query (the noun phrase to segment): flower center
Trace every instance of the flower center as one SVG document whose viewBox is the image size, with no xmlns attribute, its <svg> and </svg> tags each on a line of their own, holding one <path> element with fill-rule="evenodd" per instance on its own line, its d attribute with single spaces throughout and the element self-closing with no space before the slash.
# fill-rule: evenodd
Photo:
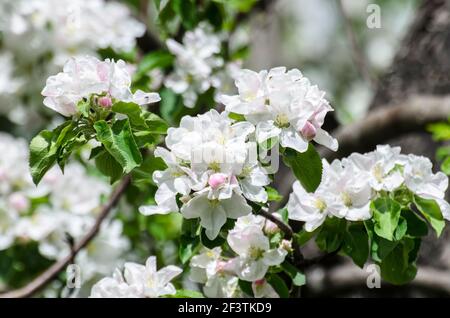
<svg viewBox="0 0 450 318">
<path fill-rule="evenodd" d="M 315 206 L 321 213 L 324 212 L 327 207 L 327 206 L 324 200 L 319 198 L 315 200 Z"/>
<path fill-rule="evenodd" d="M 352 200 L 350 196 L 347 192 L 342 192 L 341 197 L 341 198 L 343 202 L 346 207 L 351 207 L 353 205 Z"/>
<path fill-rule="evenodd" d="M 251 247 L 250 249 L 250 253 L 249 253 L 251 258 L 255 260 L 257 260 L 263 257 L 264 252 L 265 251 L 261 249 L 256 247 Z"/>
<path fill-rule="evenodd" d="M 372 172 L 375 178 L 378 182 L 382 182 L 383 180 L 383 170 L 380 164 L 378 162 L 374 167 Z"/>
<path fill-rule="evenodd" d="M 278 114 L 275 119 L 275 125 L 280 128 L 288 128 L 290 125 L 289 118 L 286 114 L 282 113 L 280 114 Z"/>
</svg>

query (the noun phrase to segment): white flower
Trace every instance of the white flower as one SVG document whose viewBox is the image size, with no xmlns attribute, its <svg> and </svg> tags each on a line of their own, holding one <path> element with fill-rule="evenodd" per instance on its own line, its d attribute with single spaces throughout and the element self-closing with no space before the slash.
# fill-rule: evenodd
<svg viewBox="0 0 450 318">
<path fill-rule="evenodd" d="M 98 95 L 105 94 L 116 100 L 128 102 L 134 102 L 138 104 L 145 104 L 159 101 L 161 97 L 156 93 L 145 93 L 138 91 L 133 95 L 130 89 L 131 81 L 131 77 L 124 61 L 120 60 L 116 62 L 109 60 L 101 61 L 94 57 L 87 56 L 71 59 L 65 64 L 63 72 L 48 78 L 46 85 L 42 92 L 44 98 L 44 105 L 66 116 L 74 115 L 77 111 L 76 104 L 84 98 L 88 98 L 93 94 Z"/>
<path fill-rule="evenodd" d="M 201 253 L 192 258 L 190 264 L 191 268 L 190 277 L 192 281 L 204 284 L 203 289 L 205 296 L 212 298 L 228 298 L 235 297 L 238 290 L 238 278 L 231 273 L 227 268 L 227 263 L 221 256 L 222 249 L 219 247 L 212 249 L 206 249 Z"/>
<path fill-rule="evenodd" d="M 283 248 L 279 248 L 271 249 L 270 246 L 269 240 L 259 228 L 251 226 L 241 230 L 233 230 L 228 233 L 227 241 L 231 248 L 238 256 L 230 261 L 229 268 L 233 269 L 240 279 L 248 281 L 256 281 L 262 279 L 265 275 L 270 266 L 280 265 L 284 260 L 287 253 Z"/>
<path fill-rule="evenodd" d="M 206 229 L 205 232 L 208 238 L 212 240 L 216 238 L 222 227 L 226 222 L 227 218 L 236 219 L 242 216 L 249 214 L 252 210 L 243 197 L 238 194 L 233 193 L 231 197 L 227 199 L 219 200 L 218 199 L 210 200 L 207 193 L 205 193 L 194 197 L 181 208 L 182 216 L 188 219 L 196 218 L 200 218 L 200 225 Z"/>
<path fill-rule="evenodd" d="M 219 38 L 212 33 L 212 29 L 209 25 L 202 23 L 194 30 L 185 33 L 182 44 L 179 43 L 172 39 L 165 41 L 170 52 L 176 56 L 175 66 L 174 64 L 175 71 L 166 78 L 165 85 L 173 90 L 175 93 L 183 95 L 184 103 L 186 107 L 194 107 L 197 99 L 197 95 L 205 92 L 211 87 L 219 87 L 221 82 L 219 77 L 213 74 L 215 70 L 223 65 L 223 60 L 218 55 L 221 49 L 221 42 Z"/>
<path fill-rule="evenodd" d="M 119 273 L 115 273 L 114 279 L 103 279 L 93 286 L 91 293 L 91 297 L 124 297 L 147 298 L 156 298 L 161 296 L 175 294 L 175 287 L 169 282 L 183 272 L 181 269 L 175 266 L 171 265 L 163 268 L 158 271 L 156 265 L 156 257 L 150 256 L 147 260 L 145 266 L 134 263 L 125 263 L 123 276 Z"/>
<path fill-rule="evenodd" d="M 443 199 L 448 186 L 448 178 L 444 173 L 440 172 L 434 174 L 432 171 L 432 163 L 428 158 L 414 155 L 409 155 L 407 158 L 407 163 L 404 168 L 404 173 L 405 185 L 414 193 L 425 198 L 436 198 Z"/>
<path fill-rule="evenodd" d="M 271 285 L 264 279 L 263 279 L 252 282 L 252 290 L 255 297 L 256 298 L 279 298 L 279 296 Z"/>
<path fill-rule="evenodd" d="M 305 230 L 310 232 L 313 231 L 320 226 L 331 213 L 335 206 L 334 202 L 335 200 L 334 196 L 330 193 L 326 186 L 325 187 L 323 182 L 314 193 L 307 193 L 298 180 L 293 185 L 293 191 L 290 196 L 287 207 L 289 219 L 305 222 Z"/>
<path fill-rule="evenodd" d="M 333 109 L 324 98 L 324 93 L 314 86 L 296 69 L 288 71 L 283 67 L 279 67 L 257 73 L 249 70 L 242 70 L 236 80 L 236 85 L 239 91 L 238 95 L 230 96 L 224 95 L 220 98 L 227 111 L 244 115 L 248 120 L 256 125 L 256 140 L 261 143 L 274 138 L 280 141 L 281 146 L 294 149 L 300 152 L 305 152 L 309 141 L 313 140 L 333 150 L 337 150 L 337 141 L 321 128 L 323 124 L 326 113 Z"/>
<path fill-rule="evenodd" d="M 161 214 L 165 214 L 178 211 L 178 206 L 176 202 L 176 194 L 187 195 L 189 194 L 194 183 L 194 178 L 193 174 L 189 168 L 181 164 L 181 160 L 177 159 L 174 154 L 163 148 L 159 147 L 154 151 L 154 156 L 162 158 L 168 167 L 165 171 L 155 171 L 153 174 L 153 180 L 158 186 L 155 196 L 156 206 L 142 206 L 139 210 L 143 215 Z"/>
<path fill-rule="evenodd" d="M 354 153 L 347 158 L 352 162 L 350 164 L 354 164 L 361 172 L 366 173 L 369 180 L 370 185 L 374 190 L 379 191 L 381 190 L 392 191 L 400 187 L 403 182 L 403 177 L 401 171 L 394 169 L 398 165 L 403 165 L 404 161 L 404 156 L 400 155 L 401 147 L 391 147 L 387 145 L 383 146 L 379 145 L 375 151 L 364 154 Z"/>
</svg>

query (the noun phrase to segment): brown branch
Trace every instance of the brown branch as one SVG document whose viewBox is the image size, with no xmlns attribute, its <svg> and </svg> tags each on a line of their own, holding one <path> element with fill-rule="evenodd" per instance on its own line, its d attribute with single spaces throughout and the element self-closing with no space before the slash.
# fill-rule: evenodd
<svg viewBox="0 0 450 318">
<path fill-rule="evenodd" d="M 447 119 L 450 114 L 450 95 L 437 96 L 433 95 L 418 95 L 410 97 L 400 104 L 386 107 L 381 107 L 372 111 L 362 120 L 340 128 L 332 134 L 339 142 L 339 150 L 334 152 L 321 148 L 319 153 L 329 160 L 346 156 L 356 151 L 360 152 L 372 150 L 376 145 L 384 143 L 393 138 L 399 136 L 412 132 L 423 131 L 428 124 L 435 122 L 448 120 Z"/>
<path fill-rule="evenodd" d="M 126 175 L 122 180 L 114 191 L 106 204 L 102 208 L 98 216 L 94 225 L 91 229 L 79 242 L 74 245 L 71 253 L 65 257 L 57 261 L 45 271 L 33 280 L 23 287 L 6 293 L 0 294 L 0 298 L 22 298 L 31 296 L 51 282 L 63 269 L 73 261 L 78 252 L 91 242 L 98 232 L 103 221 L 117 204 L 131 181 L 130 175 Z"/>
<path fill-rule="evenodd" d="M 273 214 L 268 212 L 261 209 L 258 213 L 259 214 L 277 225 L 280 230 L 285 234 L 286 239 L 291 240 L 292 238 L 292 244 L 294 252 L 294 261 L 296 266 L 301 270 L 304 268 L 305 260 L 300 248 L 294 236 L 294 232 L 290 226 L 278 218 L 273 215 Z"/>
<path fill-rule="evenodd" d="M 335 295 L 336 292 L 350 290 L 354 291 L 367 289 L 367 291 L 379 292 L 384 290 L 393 289 L 399 289 L 403 287 L 394 286 L 381 281 L 381 289 L 369 289 L 366 285 L 367 279 L 371 273 L 357 267 L 351 262 L 326 269 L 323 275 L 308 275 L 309 279 L 309 283 L 308 287 L 313 295 L 310 296 L 320 296 Z M 429 267 L 419 267 L 418 272 L 414 280 L 406 286 L 410 290 L 415 287 L 428 290 L 438 291 L 450 295 L 450 275 L 449 270 L 440 270 Z M 311 271 L 317 270 L 313 268 Z"/>
</svg>

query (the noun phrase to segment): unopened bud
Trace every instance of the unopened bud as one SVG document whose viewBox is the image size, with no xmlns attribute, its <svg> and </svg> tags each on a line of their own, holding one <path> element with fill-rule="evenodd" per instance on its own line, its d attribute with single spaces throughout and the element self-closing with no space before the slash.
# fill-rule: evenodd
<svg viewBox="0 0 450 318">
<path fill-rule="evenodd" d="M 309 141 L 313 139 L 316 135 L 317 130 L 316 129 L 316 128 L 311 122 L 307 121 L 303 127 L 300 132 L 305 139 Z"/>
<path fill-rule="evenodd" d="M 292 252 L 292 242 L 289 240 L 283 239 L 280 244 L 280 247 L 287 251 L 288 252 Z"/>
<path fill-rule="evenodd" d="M 112 105 L 112 99 L 110 97 L 106 96 L 102 97 L 101 96 L 98 100 L 98 103 L 101 107 L 106 108 L 110 108 Z"/>
</svg>

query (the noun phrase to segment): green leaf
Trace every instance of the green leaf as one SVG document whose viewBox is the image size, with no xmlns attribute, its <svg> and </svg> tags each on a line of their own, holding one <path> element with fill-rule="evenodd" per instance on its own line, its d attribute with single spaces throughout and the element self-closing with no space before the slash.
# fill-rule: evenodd
<svg viewBox="0 0 450 318">
<path fill-rule="evenodd" d="M 180 17 L 183 25 L 187 30 L 191 29 L 195 26 L 196 22 L 196 14 L 197 10 L 196 5 L 193 0 L 172 0 L 173 9 Z"/>
<path fill-rule="evenodd" d="M 228 115 L 229 118 L 236 121 L 246 121 L 245 117 L 244 115 L 231 112 Z"/>
<path fill-rule="evenodd" d="M 299 181 L 307 192 L 314 192 L 320 184 L 322 176 L 322 162 L 319 155 L 312 144 L 310 143 L 306 152 L 302 153 L 297 152 L 294 150 L 287 148 L 284 153 L 284 160 L 287 165 L 292 168 L 294 174 Z"/>
<path fill-rule="evenodd" d="M 439 206 L 434 200 L 424 199 L 418 196 L 414 196 L 414 202 L 417 208 L 431 225 L 435 231 L 438 237 L 440 236 L 445 226 L 445 222 Z"/>
<path fill-rule="evenodd" d="M 174 57 L 173 55 L 166 51 L 154 51 L 144 56 L 141 61 L 138 65 L 136 72 L 133 77 L 133 79 L 135 82 L 152 70 L 156 68 L 165 68 L 169 66 L 173 63 Z"/>
<path fill-rule="evenodd" d="M 219 235 L 213 240 L 210 240 L 207 236 L 204 228 L 202 228 L 201 233 L 201 241 L 204 246 L 211 249 L 215 247 L 217 247 L 223 245 L 226 241 L 224 238 Z"/>
<path fill-rule="evenodd" d="M 77 106 L 77 110 L 85 117 L 89 117 L 90 113 L 90 101 L 82 100 L 78 102 Z"/>
<path fill-rule="evenodd" d="M 272 201 L 279 202 L 283 199 L 283 197 L 276 189 L 269 186 L 266 186 L 265 188 L 268 195 L 268 201 Z"/>
<path fill-rule="evenodd" d="M 294 235 L 295 238 L 300 247 L 304 245 L 320 231 L 320 228 L 317 229 L 311 232 L 309 232 L 303 229 L 298 233 Z"/>
<path fill-rule="evenodd" d="M 388 282 L 397 285 L 405 284 L 413 280 L 416 275 L 417 271 L 415 264 L 415 256 L 417 256 L 417 247 L 413 239 L 404 239 L 384 258 L 380 265 L 381 273 L 382 278 Z"/>
<path fill-rule="evenodd" d="M 384 238 L 388 240 L 394 240 L 393 234 L 398 224 L 400 216 L 401 208 L 400 204 L 393 200 L 388 197 L 382 197 L 377 199 L 371 203 L 371 209 L 373 213 L 373 218 L 375 222 L 374 230 L 377 235 Z"/>
<path fill-rule="evenodd" d="M 306 278 L 304 274 L 297 268 L 288 262 L 286 261 L 281 264 L 282 269 L 291 277 L 294 286 L 302 286 L 306 284 Z"/>
<path fill-rule="evenodd" d="M 286 284 L 283 279 L 278 276 L 277 274 L 269 274 L 267 278 L 267 282 L 271 285 L 280 297 L 281 298 L 289 298 L 289 290 Z"/>
<path fill-rule="evenodd" d="M 241 290 L 246 294 L 251 297 L 254 297 L 252 286 L 252 283 L 250 282 L 239 279 L 238 284 Z"/>
<path fill-rule="evenodd" d="M 182 264 L 183 264 L 187 263 L 198 250 L 200 241 L 198 237 L 193 237 L 189 235 L 183 235 L 180 237 L 179 252 L 179 257 Z"/>
<path fill-rule="evenodd" d="M 120 102 L 115 103 L 111 108 L 114 112 L 126 115 L 129 119 L 131 126 L 134 127 L 147 128 L 147 126 L 145 122 L 145 120 L 142 115 L 143 109 L 143 108 L 135 103 L 131 102 L 128 102 L 130 103 L 120 101 Z"/>
<path fill-rule="evenodd" d="M 438 161 L 442 161 L 446 158 L 450 156 L 450 146 L 443 146 L 438 148 L 436 153 L 436 157 Z"/>
<path fill-rule="evenodd" d="M 181 98 L 171 90 L 166 88 L 163 88 L 160 92 L 161 99 L 160 106 L 160 113 L 163 118 L 170 123 L 173 124 L 175 123 L 173 118 L 172 117 L 173 113 L 175 112 L 181 101 Z"/>
<path fill-rule="evenodd" d="M 68 133 L 74 130 L 73 122 L 69 120 L 57 127 L 53 131 L 45 130 L 42 131 L 32 139 L 29 146 L 30 154 L 29 161 L 30 171 L 32 176 L 33 182 L 37 185 L 45 174 L 57 161 L 63 154 L 64 147 L 70 139 L 74 139 L 74 134 Z"/>
<path fill-rule="evenodd" d="M 407 229 L 406 234 L 413 237 L 419 237 L 426 236 L 428 233 L 428 227 L 426 222 L 420 218 L 417 214 L 410 210 L 403 210 L 402 213 L 402 217 L 406 219 L 407 225 Z"/>
<path fill-rule="evenodd" d="M 444 160 L 444 161 L 441 165 L 441 169 L 445 174 L 450 175 L 450 157 L 449 157 Z"/>
<path fill-rule="evenodd" d="M 443 123 L 437 123 L 431 124 L 427 126 L 427 130 L 431 132 L 433 135 L 433 139 L 437 141 L 443 141 L 450 140 L 450 125 L 447 123 L 441 122 Z"/>
<path fill-rule="evenodd" d="M 359 223 L 355 224 L 351 224 L 347 229 L 344 240 L 343 250 L 346 255 L 350 256 L 356 265 L 362 268 L 366 262 L 369 255 L 369 238 L 365 228 L 363 224 Z"/>
<path fill-rule="evenodd" d="M 346 220 L 334 217 L 330 218 L 327 218 L 321 227 L 320 231 L 316 238 L 316 242 L 318 247 L 322 250 L 329 253 L 333 252 L 337 250 L 342 246 L 345 235 L 346 227 Z"/>
<path fill-rule="evenodd" d="M 95 164 L 97 168 L 101 173 L 110 178 L 110 183 L 112 184 L 121 178 L 123 174 L 123 170 L 121 166 L 114 158 L 110 153 L 104 150 L 95 157 Z"/>
<path fill-rule="evenodd" d="M 180 289 L 179 291 L 178 289 L 174 295 L 167 295 L 164 297 L 169 298 L 205 298 L 203 294 L 197 291 L 187 290 Z"/>
<path fill-rule="evenodd" d="M 155 114 L 148 112 L 145 115 L 145 122 L 147 126 L 149 131 L 156 134 L 166 134 L 168 127 L 168 126 L 167 122 Z"/>
<path fill-rule="evenodd" d="M 105 148 L 116 160 L 122 167 L 124 172 L 128 173 L 133 169 L 142 163 L 142 156 L 139 150 L 132 134 L 130 124 L 128 119 L 126 119 L 117 121 L 110 127 L 106 121 L 99 121 L 94 124 L 94 127 L 97 133 L 97 140 L 102 143 Z"/>
</svg>

